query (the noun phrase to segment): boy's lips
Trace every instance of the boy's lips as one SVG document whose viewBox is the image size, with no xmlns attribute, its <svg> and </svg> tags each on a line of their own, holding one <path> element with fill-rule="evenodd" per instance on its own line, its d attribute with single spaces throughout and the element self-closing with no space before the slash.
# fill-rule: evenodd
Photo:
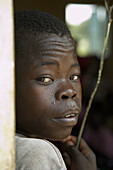
<svg viewBox="0 0 113 170">
<path fill-rule="evenodd" d="M 76 109 L 74 110 L 68 110 L 61 114 L 59 115 L 61 116 L 56 117 L 54 120 L 58 123 L 64 126 L 72 126 L 76 125 L 76 124 L 78 120 L 78 116 L 80 112 L 80 110 Z"/>
</svg>

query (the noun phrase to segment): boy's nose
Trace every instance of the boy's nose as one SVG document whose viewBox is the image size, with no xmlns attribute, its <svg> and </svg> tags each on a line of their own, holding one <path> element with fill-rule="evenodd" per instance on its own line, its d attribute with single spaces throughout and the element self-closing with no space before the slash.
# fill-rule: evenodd
<svg viewBox="0 0 113 170">
<path fill-rule="evenodd" d="M 76 97 L 76 91 L 74 89 L 68 88 L 69 89 L 65 89 L 61 90 L 63 89 L 57 91 L 56 94 L 56 99 L 59 100 L 73 99 Z"/>
</svg>

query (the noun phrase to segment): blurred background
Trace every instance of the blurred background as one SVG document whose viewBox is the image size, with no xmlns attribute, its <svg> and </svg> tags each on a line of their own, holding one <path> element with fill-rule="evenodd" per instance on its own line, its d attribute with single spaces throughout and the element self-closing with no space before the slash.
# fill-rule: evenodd
<svg viewBox="0 0 113 170">
<path fill-rule="evenodd" d="M 91 93 L 94 88 L 97 78 L 98 71 L 99 67 L 100 58 L 102 53 L 103 46 L 106 30 L 108 20 L 106 12 L 104 5 L 104 0 L 44 0 L 14 0 L 14 11 L 23 10 L 31 10 L 29 9 L 35 10 L 39 10 L 47 12 L 54 15 L 66 23 L 71 32 L 72 35 L 76 43 L 77 47 L 77 54 L 78 58 L 81 68 L 81 81 L 83 90 L 83 101 L 82 99 L 83 104 L 81 113 L 79 119 L 78 124 L 73 128 L 72 135 L 78 135 L 80 127 Z M 113 105 L 112 107 L 113 99 L 113 46 L 112 48 L 113 40 L 113 24 L 110 34 L 108 45 L 108 49 L 105 57 L 105 61 L 103 75 L 102 80 L 91 107 L 89 115 L 86 124 L 84 132 L 83 137 L 87 142 L 95 153 L 97 158 L 97 164 L 99 170 L 113 170 Z M 113 0 L 109 0 L 109 5 L 113 5 Z M 113 12 L 112 17 L 113 19 Z"/>
</svg>

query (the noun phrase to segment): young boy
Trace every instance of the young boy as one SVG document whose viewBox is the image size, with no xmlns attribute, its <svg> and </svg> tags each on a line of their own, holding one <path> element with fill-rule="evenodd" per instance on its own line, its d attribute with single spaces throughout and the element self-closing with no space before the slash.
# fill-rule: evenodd
<svg viewBox="0 0 113 170">
<path fill-rule="evenodd" d="M 69 31 L 63 22 L 52 16 L 46 13 L 37 11 L 25 11 L 16 13 L 15 18 L 15 52 L 16 74 L 16 133 L 17 131 L 16 140 L 16 170 L 66 170 L 66 165 L 67 165 L 70 170 L 96 170 L 96 165 L 95 156 L 84 141 L 81 141 L 79 150 L 76 149 L 76 137 L 69 136 L 74 125 L 76 125 L 81 108 L 81 95 L 80 72 L 80 68 L 77 60 L 75 43 Z M 56 141 L 60 141 L 61 150 L 64 156 L 63 160 L 60 152 L 57 147 L 53 144 Z M 65 160 L 66 164 L 65 166 L 64 160 Z"/>
</svg>

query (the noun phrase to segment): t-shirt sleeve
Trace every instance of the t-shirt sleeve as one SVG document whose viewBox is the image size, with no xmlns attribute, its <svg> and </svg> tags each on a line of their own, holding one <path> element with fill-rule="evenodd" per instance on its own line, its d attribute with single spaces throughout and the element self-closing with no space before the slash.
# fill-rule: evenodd
<svg viewBox="0 0 113 170">
<path fill-rule="evenodd" d="M 66 170 L 66 168 L 63 160 L 61 155 L 59 151 L 55 146 L 44 140 L 37 139 L 25 138 L 16 137 L 16 170 Z"/>
</svg>

